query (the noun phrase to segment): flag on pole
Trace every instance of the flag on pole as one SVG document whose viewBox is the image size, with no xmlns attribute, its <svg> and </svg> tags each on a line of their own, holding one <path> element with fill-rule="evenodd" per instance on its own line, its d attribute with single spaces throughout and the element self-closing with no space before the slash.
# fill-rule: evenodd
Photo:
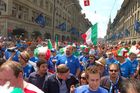
<svg viewBox="0 0 140 93">
<path fill-rule="evenodd" d="M 134 24 L 134 29 L 136 32 L 140 32 L 140 23 L 137 19 Z"/>
<path fill-rule="evenodd" d="M 52 49 L 53 47 L 51 42 L 49 38 L 48 40 L 48 49 Z"/>
<path fill-rule="evenodd" d="M 64 22 L 62 23 L 57 26 L 56 27 L 62 31 L 66 31 L 66 22 Z"/>
<path fill-rule="evenodd" d="M 88 0 L 84 0 L 84 6 L 89 6 L 90 5 L 90 1 Z"/>
<path fill-rule="evenodd" d="M 58 47 L 58 36 L 56 34 L 55 43 L 55 48 L 57 51 Z"/>
<path fill-rule="evenodd" d="M 97 23 L 95 24 L 90 28 L 88 30 L 86 33 L 82 34 L 82 37 L 88 45 L 91 44 L 97 45 L 97 33 L 98 35 L 97 28 Z"/>
<path fill-rule="evenodd" d="M 46 21 L 45 17 L 41 14 L 40 15 L 39 14 L 35 20 L 35 22 L 41 26 L 41 27 L 45 27 L 46 23 Z"/>
</svg>

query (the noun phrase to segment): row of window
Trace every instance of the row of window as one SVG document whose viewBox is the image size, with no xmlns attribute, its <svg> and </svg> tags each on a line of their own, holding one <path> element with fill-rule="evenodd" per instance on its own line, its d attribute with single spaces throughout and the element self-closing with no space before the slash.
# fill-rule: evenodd
<svg viewBox="0 0 140 93">
<path fill-rule="evenodd" d="M 20 5 L 16 3 L 13 3 L 12 12 L 12 17 L 18 18 L 18 19 L 31 22 L 35 23 L 35 19 L 39 16 L 40 12 L 36 10 L 30 9 L 27 7 Z M 44 14 L 45 15 L 43 15 L 46 21 L 48 26 L 51 26 L 51 22 L 52 22 L 50 17 L 49 17 Z M 31 15 L 30 13 L 31 11 Z"/>
<path fill-rule="evenodd" d="M 134 30 L 134 24 L 135 20 L 140 20 L 140 2 L 137 2 L 129 4 L 126 8 L 128 9 L 125 9 L 125 16 L 124 20 L 128 20 L 125 22 L 125 26 L 128 30 L 129 28 L 130 34 L 130 36 L 138 36 L 138 32 L 137 34 Z M 122 28 L 119 28 L 120 26 L 118 28 L 117 23 L 115 27 L 117 27 L 117 28 L 113 28 L 117 30 L 116 33 L 118 30 L 121 31 L 120 29 Z M 119 25 L 122 23 L 124 23 L 120 21 L 118 24 Z"/>
<path fill-rule="evenodd" d="M 50 0 L 26 0 L 28 1 L 35 5 L 40 7 L 44 9 L 48 9 L 49 8 Z M 52 5 L 51 4 L 51 6 L 52 6 Z"/>
<path fill-rule="evenodd" d="M 138 8 L 140 8 L 140 2 L 138 1 L 137 1 L 133 3 L 129 3 L 128 5 L 129 6 L 125 8 L 127 8 L 126 11 L 126 17 L 128 17 L 132 15 L 135 11 L 137 11 Z M 128 7 L 129 7 L 129 8 L 128 9 Z"/>
<path fill-rule="evenodd" d="M 135 22 L 135 20 L 140 20 L 140 2 L 139 1 L 136 1 L 135 3 L 131 3 L 132 5 L 130 5 L 128 9 L 126 9 L 126 18 L 129 18 L 128 21 L 126 22 L 126 25 L 131 32 L 130 34 L 131 36 L 138 36 L 138 33 L 137 33 L 134 31 L 134 22 Z M 128 12 L 128 11 L 130 11 Z M 128 13 L 128 14 L 127 14 Z"/>
<path fill-rule="evenodd" d="M 26 6 L 24 6 L 15 2 L 14 1 L 12 8 L 12 17 L 19 18 L 17 19 L 23 20 L 28 22 L 32 22 L 35 23 L 35 19 L 37 18 L 40 13 L 40 12 L 34 9 L 32 9 Z M 62 23 L 62 22 L 66 22 L 67 24 L 67 30 L 72 28 L 73 21 L 77 21 L 73 23 L 76 23 L 80 21 L 80 19 L 78 17 L 78 15 L 77 17 L 75 12 L 74 14 L 76 15 L 72 16 L 71 15 L 73 14 L 70 14 L 74 12 L 75 11 L 71 10 L 72 8 L 71 6 L 71 9 L 65 9 L 66 10 L 68 14 L 65 14 L 65 12 L 58 8 L 59 10 L 57 11 L 56 9 L 56 15 L 55 20 L 56 26 Z M 52 2 L 49 1 L 51 0 L 26 0 L 28 1 L 35 5 L 38 5 L 38 7 L 41 7 L 45 9 L 45 10 L 48 9 L 51 13 L 49 14 L 52 14 L 53 10 L 53 6 Z M 47 15 L 43 14 L 43 15 L 47 22 L 47 25 L 50 26 L 52 25 L 52 16 L 48 17 Z M 61 3 L 65 1 L 66 2 L 65 0 L 61 1 L 62 0 L 56 0 L 56 3 Z M 64 8 L 62 7 L 67 8 L 63 6 L 66 6 L 64 5 L 59 7 Z M 70 19 L 73 18 L 75 19 Z M 70 16 L 68 16 L 69 14 Z"/>
</svg>

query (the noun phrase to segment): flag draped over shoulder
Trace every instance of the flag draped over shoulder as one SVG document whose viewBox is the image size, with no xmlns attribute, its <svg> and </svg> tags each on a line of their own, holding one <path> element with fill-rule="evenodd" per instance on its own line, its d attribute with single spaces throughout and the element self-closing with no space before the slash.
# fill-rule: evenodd
<svg viewBox="0 0 140 93">
<path fill-rule="evenodd" d="M 41 14 L 39 14 L 35 20 L 35 22 L 41 26 L 41 27 L 45 27 L 46 23 L 46 21 L 45 17 Z"/>
<path fill-rule="evenodd" d="M 90 28 L 88 30 L 86 33 L 82 34 L 82 37 L 88 45 L 91 44 L 97 45 L 97 39 L 98 31 L 97 33 L 98 28 L 97 30 L 98 26 L 97 28 L 97 23 L 95 24 Z"/>
</svg>

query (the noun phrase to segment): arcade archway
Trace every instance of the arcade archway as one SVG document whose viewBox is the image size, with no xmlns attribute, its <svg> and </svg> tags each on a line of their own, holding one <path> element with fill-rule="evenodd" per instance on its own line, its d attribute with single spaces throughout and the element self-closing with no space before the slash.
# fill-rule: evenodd
<svg viewBox="0 0 140 93">
<path fill-rule="evenodd" d="M 51 39 L 51 34 L 49 33 L 45 33 L 44 36 L 45 39 Z"/>
<path fill-rule="evenodd" d="M 37 31 L 33 31 L 32 33 L 32 37 L 35 39 L 36 39 L 41 36 L 42 36 L 41 32 Z"/>
<path fill-rule="evenodd" d="M 27 35 L 28 37 L 28 33 L 25 29 L 21 28 L 17 28 L 12 31 L 12 35 L 18 38 L 20 37 L 21 38 L 28 38 Z"/>
</svg>

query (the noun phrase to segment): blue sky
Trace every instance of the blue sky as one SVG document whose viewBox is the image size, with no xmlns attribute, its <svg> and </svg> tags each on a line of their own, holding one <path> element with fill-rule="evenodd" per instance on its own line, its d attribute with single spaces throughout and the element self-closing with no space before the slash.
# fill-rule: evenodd
<svg viewBox="0 0 140 93">
<path fill-rule="evenodd" d="M 98 37 L 101 38 L 99 37 L 103 38 L 106 34 L 107 25 L 109 20 L 110 15 L 111 13 L 111 16 L 112 22 L 115 17 L 117 13 L 117 10 L 119 10 L 121 6 L 121 4 L 122 4 L 124 0 L 115 0 L 117 1 L 113 0 L 90 0 L 90 6 L 84 6 L 84 0 L 79 0 L 80 2 L 80 4 L 82 8 L 82 13 L 85 13 L 86 14 L 86 18 L 88 18 L 91 22 L 93 24 L 97 22 L 98 22 Z M 96 14 L 95 12 L 96 10 Z"/>
</svg>

